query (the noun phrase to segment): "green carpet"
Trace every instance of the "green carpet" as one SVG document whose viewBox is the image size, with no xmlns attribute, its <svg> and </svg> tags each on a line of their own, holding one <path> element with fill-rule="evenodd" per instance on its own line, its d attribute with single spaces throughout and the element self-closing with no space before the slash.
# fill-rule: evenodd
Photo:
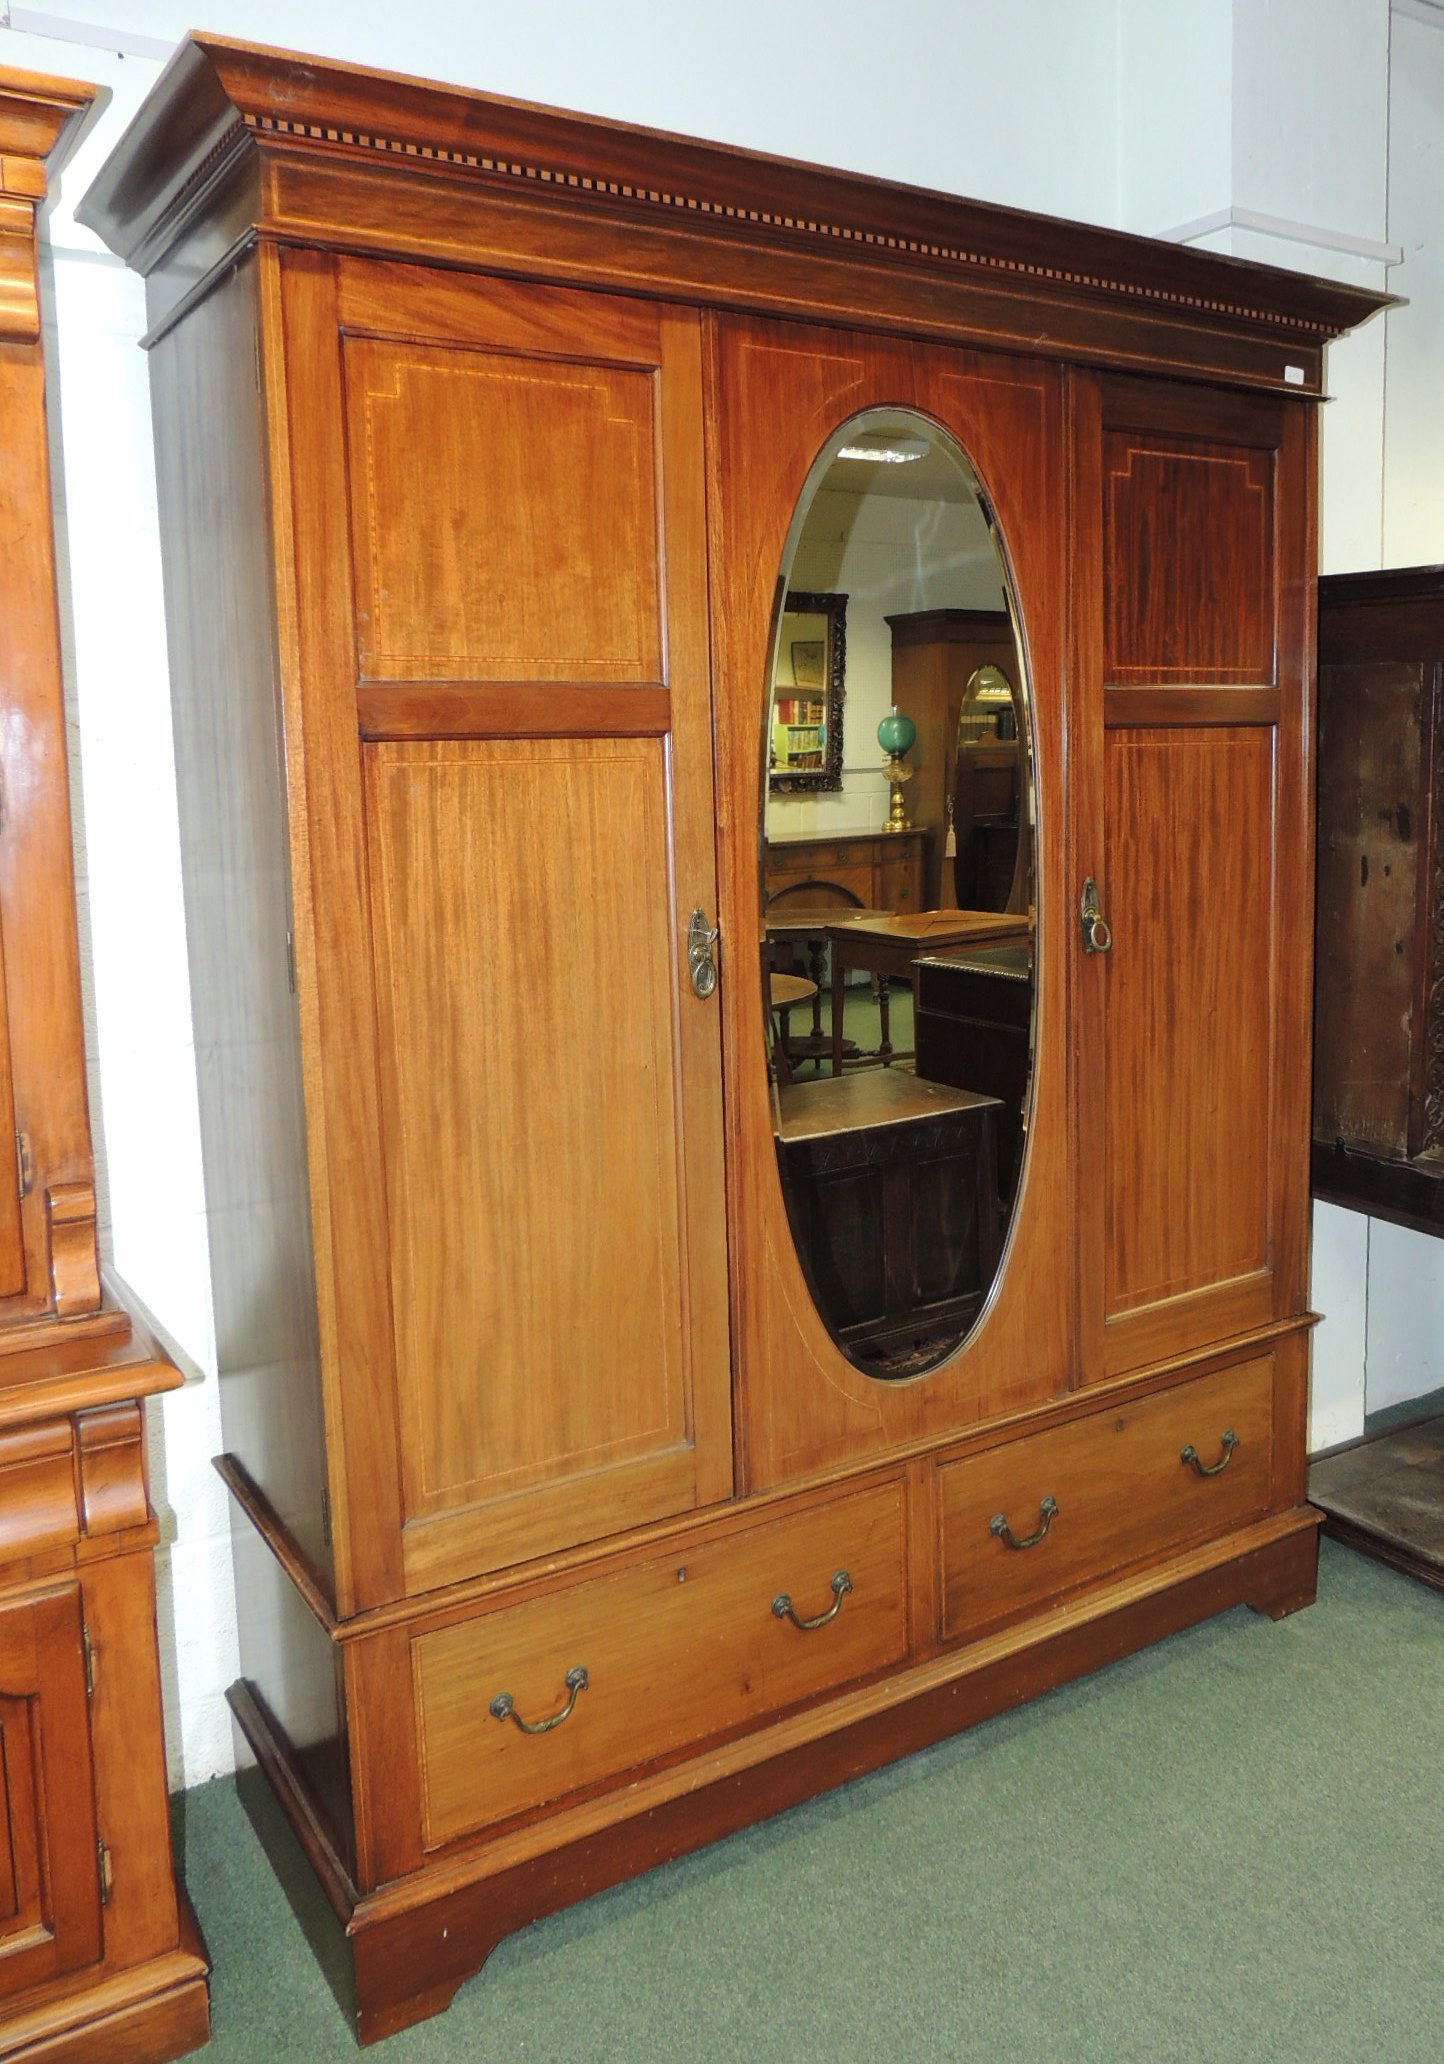
<svg viewBox="0 0 1444 2064">
<path fill-rule="evenodd" d="M 538 1924 L 505 1942 L 444 2015 L 374 2048 L 387 2064 L 954 2064 L 1433 2064 L 1444 2030 L 1444 1599 L 1325 1542 L 1319 1604 L 1277 1625 L 1240 1608 L 971 1732 Z M 349 2031 L 229 1780 L 180 1801 L 185 1873 L 214 1965 L 212 2064 L 323 2064 L 357 2055 Z"/>
</svg>

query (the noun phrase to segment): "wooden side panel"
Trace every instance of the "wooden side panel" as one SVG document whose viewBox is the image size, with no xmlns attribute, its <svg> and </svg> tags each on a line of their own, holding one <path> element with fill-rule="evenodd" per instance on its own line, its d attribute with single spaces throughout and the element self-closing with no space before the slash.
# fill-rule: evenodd
<svg viewBox="0 0 1444 2064">
<path fill-rule="evenodd" d="M 737 942 L 727 972 L 729 1171 L 740 1424 L 748 1488 L 787 1482 L 1015 1411 L 1066 1389 L 1072 1379 L 1074 1284 L 1070 1265 L 1071 1125 L 1065 1016 L 1066 949 L 1063 793 L 1064 441 L 1060 386 L 1045 366 L 930 347 L 907 350 L 847 332 L 737 318 L 717 323 L 714 389 L 714 623 L 723 820 L 730 871 L 724 890 L 724 934 Z M 811 1301 L 789 1229 L 777 1171 L 764 1048 L 759 940 L 762 903 L 757 836 L 772 615 L 785 541 L 812 462 L 829 435 L 857 411 L 878 403 L 913 407 L 945 427 L 972 460 L 993 509 L 1016 588 L 1034 705 L 1039 825 L 1037 1068 L 1023 1187 L 997 1287 L 971 1340 L 950 1360 L 917 1382 L 880 1383 L 857 1370 L 832 1343 Z"/>
<path fill-rule="evenodd" d="M 1421 821 L 1430 791 L 1420 769 L 1424 742 L 1432 727 L 1431 670 L 1419 661 L 1385 658 L 1320 665 L 1319 681 L 1320 834 L 1317 882 L 1317 971 L 1314 1031 L 1314 1136 L 1379 1155 L 1403 1158 L 1410 1152 L 1421 962 L 1420 933 L 1432 902 L 1427 825 Z"/>
<path fill-rule="evenodd" d="M 296 496 L 297 649 L 287 668 L 288 724 L 306 741 L 291 782 L 303 799 L 308 903 L 297 915 L 302 1018 L 314 1026 L 309 1095 L 323 1270 L 322 1334 L 348 1482 L 341 1514 L 350 1606 L 419 1591 L 721 1497 L 732 1489 L 717 1004 L 691 994 L 684 937 L 692 910 L 716 910 L 698 317 L 628 300 L 296 254 L 284 259 L 289 459 Z"/>
<path fill-rule="evenodd" d="M 21 1181 L 0 1183 L 0 1299 L 23 1294 L 26 1283 L 26 1263 L 21 1198 Z M 16 1141 L 18 1146 L 9 1019 L 8 982 L 4 951 L 3 920 L 0 916 L 0 1141 Z"/>
<path fill-rule="evenodd" d="M 9 1912 L 0 1917 L 0 1995 L 9 1994 L 96 1961 L 101 1953 L 101 1912 L 78 1587 L 72 1584 L 0 1606 L 0 1779 L 6 1796 L 2 1817 L 9 1837 L 0 1867 Z"/>
<path fill-rule="evenodd" d="M 1105 611 L 1105 678 L 1115 683 L 1224 682 L 1271 684 L 1274 677 L 1274 488 L 1271 452 L 1133 427 L 1108 432 L 1104 446 L 1104 545 L 1106 563 L 1128 574 L 1107 584 Z"/>
<path fill-rule="evenodd" d="M 1106 861 L 1115 944 L 1107 969 L 1107 1183 L 1110 1202 L 1105 1305 L 1110 1316 L 1259 1271 L 1267 1266 L 1269 1181 L 1272 736 L 1266 729 L 1113 731 L 1108 737 Z"/>
<path fill-rule="evenodd" d="M 324 1522 L 326 1480 L 297 1004 L 291 988 L 291 908 L 284 773 L 286 746 L 277 704 L 277 624 L 264 405 L 257 374 L 261 313 L 257 261 L 247 261 L 150 352 L 160 518 L 166 538 L 165 586 L 190 977 L 224 1438 L 326 1582 L 332 1563 Z"/>
<path fill-rule="evenodd" d="M 349 1767 L 350 1738 L 341 1682 L 343 1653 L 289 1578 L 269 1542 L 248 1517 L 235 1512 L 232 1531 L 243 1684 L 263 1702 L 269 1722 L 286 1745 L 317 1824 L 322 1825 L 347 1869 L 354 1869 L 353 1801 Z"/>
<path fill-rule="evenodd" d="M 529 1529 L 547 1546 L 581 1514 L 599 1533 L 683 1496 L 692 1465 L 682 1311 L 685 1264 L 672 1023 L 663 746 L 657 740 L 447 742 L 373 747 L 368 756 L 374 923 L 378 955 L 392 1282 L 407 1521 L 529 1493 L 523 1510 L 487 1514 L 515 1551 Z"/>
</svg>

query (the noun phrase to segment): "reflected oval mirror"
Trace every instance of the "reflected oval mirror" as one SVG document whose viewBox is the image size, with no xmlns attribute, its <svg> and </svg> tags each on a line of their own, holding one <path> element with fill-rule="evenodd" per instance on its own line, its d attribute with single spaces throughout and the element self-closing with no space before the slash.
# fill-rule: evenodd
<svg viewBox="0 0 1444 2064">
<path fill-rule="evenodd" d="M 784 552 L 768 681 L 763 762 L 763 981 L 768 1079 L 784 1202 L 803 1273 L 829 1336 L 858 1368 L 884 1381 L 919 1376 L 956 1352 L 980 1319 L 1005 1254 L 1026 1148 L 1033 1053 L 1036 811 L 1026 667 L 1010 580 L 988 503 L 965 452 L 947 432 L 913 411 L 874 409 L 851 419 L 830 438 L 806 481 Z M 837 784 L 823 793 L 793 775 L 823 770 L 793 756 L 826 753 L 831 735 Z"/>
</svg>

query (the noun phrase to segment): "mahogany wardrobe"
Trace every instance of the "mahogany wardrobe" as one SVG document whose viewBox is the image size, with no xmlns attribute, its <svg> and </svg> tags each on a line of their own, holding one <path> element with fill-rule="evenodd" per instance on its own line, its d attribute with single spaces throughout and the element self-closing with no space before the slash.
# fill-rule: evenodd
<svg viewBox="0 0 1444 2064">
<path fill-rule="evenodd" d="M 81 216 L 145 276 L 212 1255 L 244 1661 L 233 1709 L 347 1935 L 363 2043 L 439 2009 L 508 1929 L 1240 1601 L 1278 1617 L 1314 1596 L 1317 1516 L 1304 1501 L 1315 443 L 1325 344 L 1381 305 L 1364 291 L 864 178 L 218 39 L 188 40 L 88 194 Z M 1027 994 L 1022 1093 L 923 1075 L 914 1063 L 780 1066 L 765 898 L 768 706 L 785 591 L 837 586 L 800 568 L 806 511 L 887 452 L 927 473 L 991 566 L 990 604 L 1012 623 L 1033 858 L 1029 908 L 976 928 L 947 912 L 953 958 L 1004 930 Z M 859 589 L 848 600 L 844 791 L 884 793 Z M 904 1001 L 933 920 L 882 910 L 848 954 Z M 889 1277 L 877 1312 L 817 1232 L 849 1183 L 862 1277 Z"/>
</svg>

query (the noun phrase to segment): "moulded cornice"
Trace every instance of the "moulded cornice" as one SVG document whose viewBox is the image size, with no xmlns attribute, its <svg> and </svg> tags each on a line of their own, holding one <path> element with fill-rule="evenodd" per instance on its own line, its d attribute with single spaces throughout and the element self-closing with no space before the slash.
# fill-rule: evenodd
<svg viewBox="0 0 1444 2064">
<path fill-rule="evenodd" d="M 55 170 L 62 136 L 69 143 L 79 131 L 79 120 L 94 99 L 96 88 L 81 82 L 0 67 L 0 338 L 30 343 L 39 339 L 40 323 L 35 251 L 36 209 L 45 196 L 48 170 Z"/>
<path fill-rule="evenodd" d="M 952 294 L 962 287 L 1014 302 L 1043 295 L 1052 309 L 1078 311 L 1078 337 L 1053 340 L 1076 350 L 1110 307 L 1136 329 L 1140 318 L 1310 351 L 1371 315 L 1385 298 L 1368 291 L 1129 235 L 443 85 L 433 85 L 210 37 L 192 37 L 181 48 L 78 211 L 82 220 L 143 273 L 157 269 L 221 180 L 234 181 L 241 156 L 257 159 L 252 229 L 296 238 L 261 167 L 406 167 L 419 178 L 493 196 L 604 216 L 646 236 L 747 245 L 755 251 L 924 274 Z M 334 197 L 329 220 L 319 177 L 305 214 L 305 240 L 345 247 L 352 228 Z M 674 290 L 700 297 L 696 264 L 681 268 Z M 746 288 L 734 282 L 716 298 L 746 305 Z M 781 305 L 763 281 L 755 306 Z M 1281 356 L 1271 382 L 1286 378 Z"/>
</svg>

